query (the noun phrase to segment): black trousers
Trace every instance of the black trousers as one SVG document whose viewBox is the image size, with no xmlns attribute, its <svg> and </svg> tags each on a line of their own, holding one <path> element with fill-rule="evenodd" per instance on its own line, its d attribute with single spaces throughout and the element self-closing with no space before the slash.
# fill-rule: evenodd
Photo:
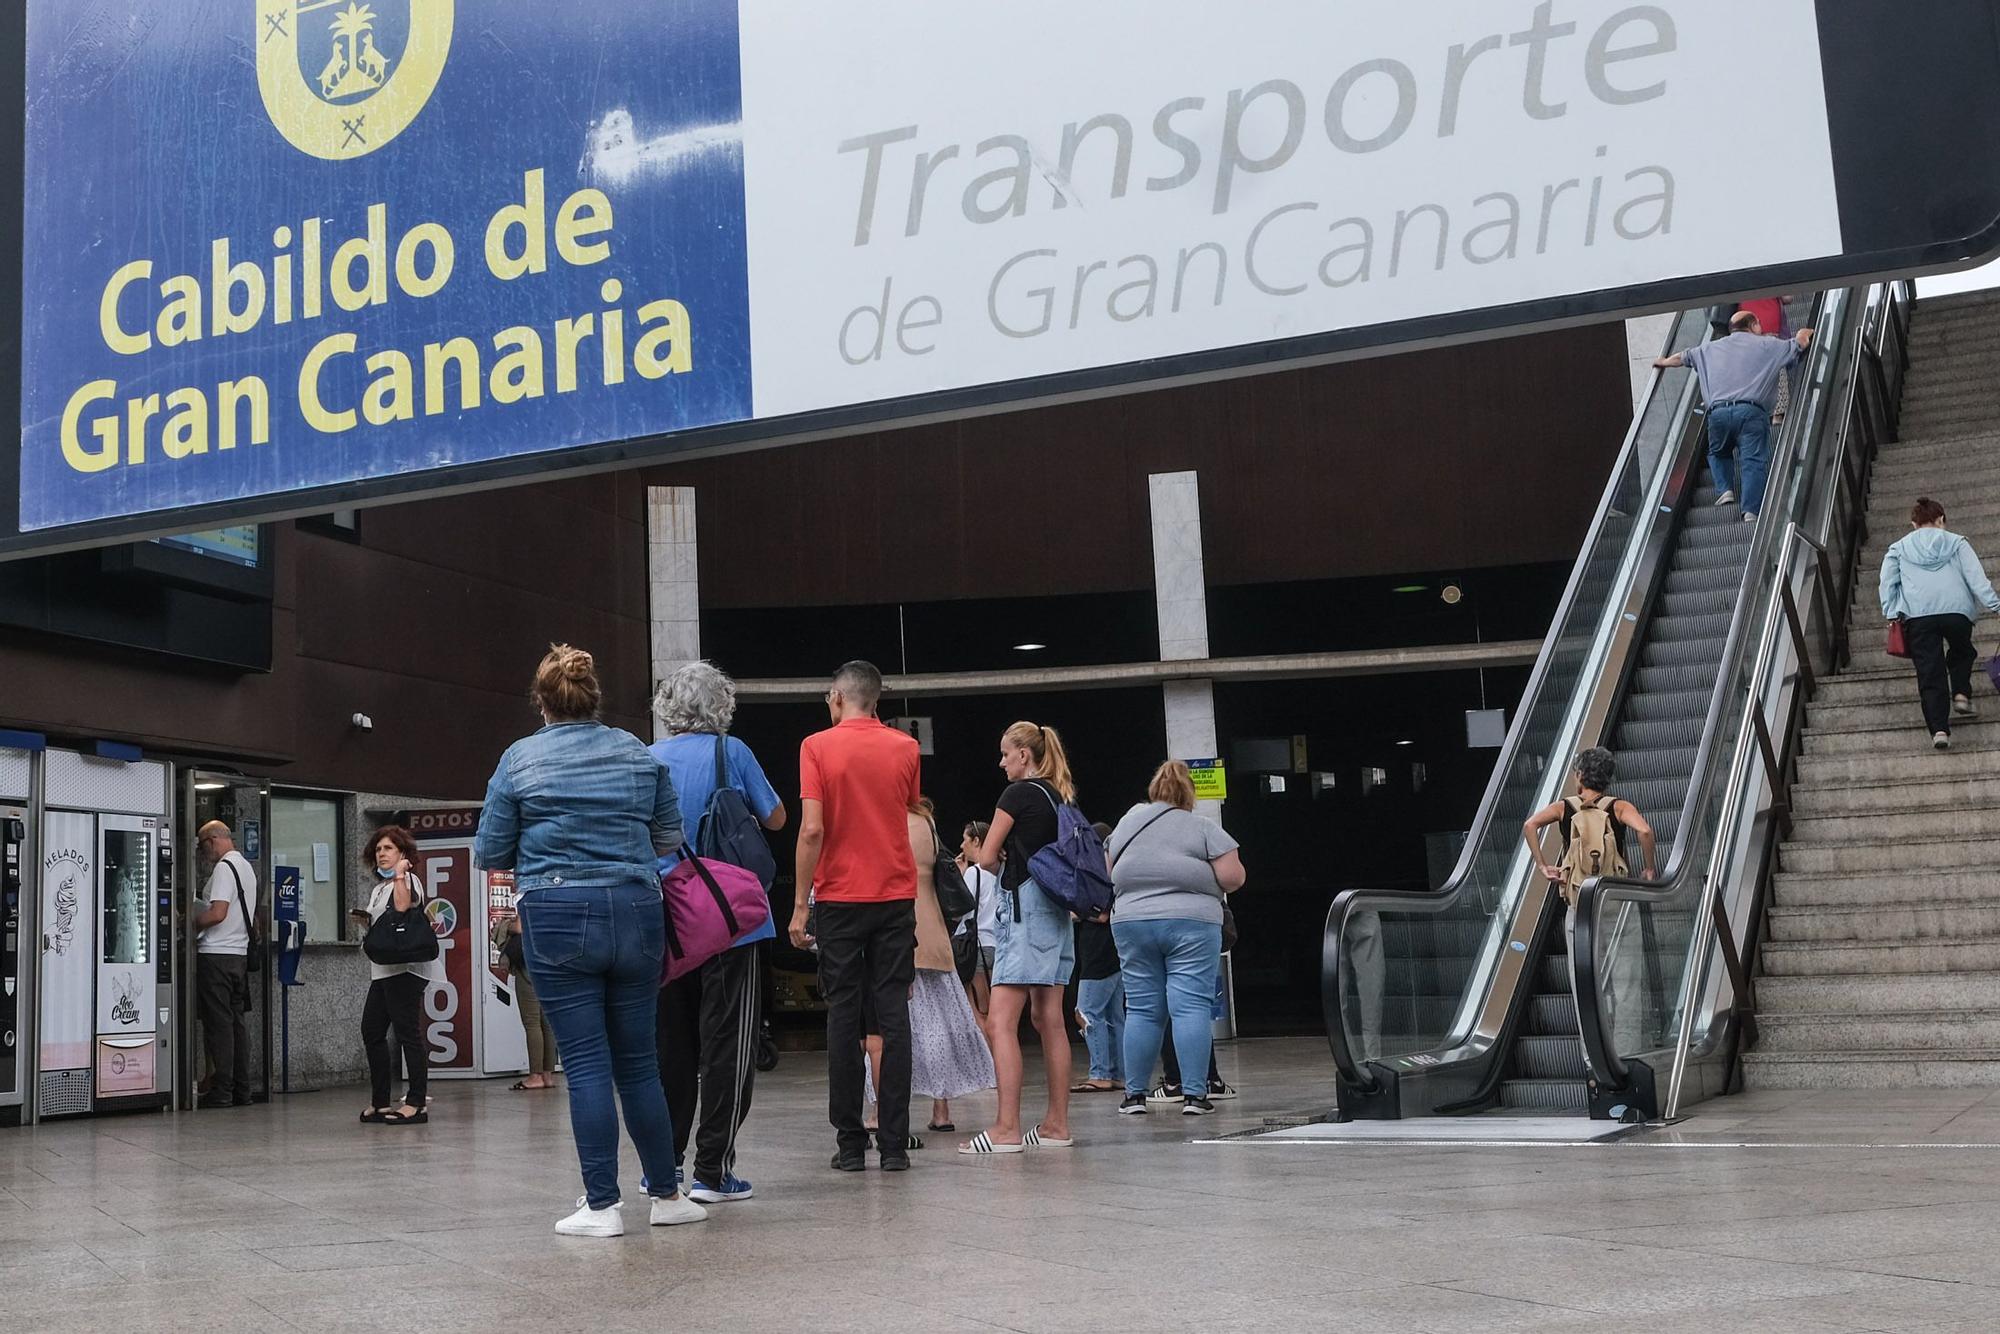
<svg viewBox="0 0 2000 1334">
<path fill-rule="evenodd" d="M 1162 1045 L 1163 1080 L 1166 1085 L 1177 1088 L 1181 1087 L 1181 1072 L 1177 1053 L 1169 1031 L 1168 1038 Z M 1211 1046 L 1211 1057 L 1207 1079 L 1207 1087 L 1212 1091 L 1221 1082 L 1213 1048 Z"/>
<path fill-rule="evenodd" d="M 657 1048 L 662 1081 L 672 1118 L 676 1163 L 685 1161 L 691 1132 L 695 1132 L 694 1177 L 706 1185 L 719 1186 L 736 1165 L 735 1137 L 751 1107 L 761 1006 L 760 947 L 753 945 L 730 949 L 661 990 L 658 1009 Z"/>
<path fill-rule="evenodd" d="M 1903 623 L 1906 641 L 1916 673 L 1926 728 L 1930 733 L 1951 732 L 1951 696 L 1970 694 L 1971 671 L 1978 657 L 1972 639 L 1973 622 L 1962 614 L 1948 613 L 1908 619 Z"/>
<path fill-rule="evenodd" d="M 423 1000 L 430 982 L 420 975 L 404 973 L 371 981 L 362 1017 L 362 1036 L 370 1068 L 372 1107 L 392 1107 L 391 1086 L 396 1066 L 396 1047 L 400 1047 L 408 1077 L 408 1104 L 422 1110 L 427 1093 L 427 1049 L 422 1029 Z M 396 1034 L 395 1048 L 390 1044 L 388 1033 L 392 1025 Z"/>
<path fill-rule="evenodd" d="M 207 1054 L 215 1075 L 210 1096 L 219 1100 L 226 1097 L 245 1105 L 251 1098 L 249 1074 L 250 1042 L 246 1018 L 249 1002 L 247 955 L 199 954 L 197 961 L 197 1001 Z"/>
<path fill-rule="evenodd" d="M 879 1119 L 881 1141 L 895 1147 L 907 1143 L 913 1065 L 907 996 L 914 979 L 915 905 L 911 899 L 893 902 L 860 904 L 821 902 L 815 906 L 819 948 L 819 981 L 826 1005 L 829 1076 L 829 1118 L 843 1154 L 864 1151 L 868 1137 L 863 1125 L 863 998 L 868 998 L 883 1041 Z"/>
</svg>

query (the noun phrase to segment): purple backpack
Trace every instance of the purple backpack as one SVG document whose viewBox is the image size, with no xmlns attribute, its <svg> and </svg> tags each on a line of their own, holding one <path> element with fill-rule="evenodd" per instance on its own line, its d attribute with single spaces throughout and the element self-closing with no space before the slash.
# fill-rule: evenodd
<svg viewBox="0 0 2000 1334">
<path fill-rule="evenodd" d="M 1090 822 L 1073 803 L 1058 803 L 1045 786 L 1034 784 L 1056 807 L 1058 833 L 1053 841 L 1029 857 L 1029 872 L 1036 883 L 1055 904 L 1081 919 L 1092 920 L 1109 911 L 1114 900 L 1104 845 Z"/>
<path fill-rule="evenodd" d="M 756 872 L 721 861 L 699 858 L 685 845 L 674 868 L 661 877 L 666 933 L 666 947 L 662 967 L 662 985 L 675 980 L 728 950 L 743 935 L 769 919 L 770 907 L 765 887 Z"/>
</svg>

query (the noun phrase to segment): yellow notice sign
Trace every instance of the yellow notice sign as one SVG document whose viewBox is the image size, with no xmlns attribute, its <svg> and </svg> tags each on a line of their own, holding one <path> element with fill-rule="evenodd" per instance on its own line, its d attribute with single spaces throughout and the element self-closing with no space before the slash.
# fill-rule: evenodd
<svg viewBox="0 0 2000 1334">
<path fill-rule="evenodd" d="M 1196 800 L 1224 800 L 1227 795 L 1227 777 L 1225 764 L 1219 759 L 1200 759 L 1187 761 L 1193 783 Z"/>
</svg>

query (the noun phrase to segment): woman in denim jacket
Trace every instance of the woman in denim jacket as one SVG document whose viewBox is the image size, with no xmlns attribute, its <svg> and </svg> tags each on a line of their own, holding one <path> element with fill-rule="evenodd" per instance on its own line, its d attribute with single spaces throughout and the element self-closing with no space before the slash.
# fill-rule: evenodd
<svg viewBox="0 0 2000 1334">
<path fill-rule="evenodd" d="M 568 1236 L 622 1236 L 614 1085 L 652 1193 L 651 1224 L 668 1225 L 702 1220 L 707 1211 L 678 1192 L 670 1117 L 658 1072 L 654 1027 L 664 945 L 664 918 L 655 857 L 682 846 L 681 820 L 670 778 L 635 736 L 597 721 L 602 694 L 590 653 L 556 644 L 539 665 L 531 694 L 547 725 L 506 750 L 488 786 L 475 851 L 482 868 L 514 870 L 527 965 L 555 1034 L 569 1086 L 571 1118 L 586 1194 L 555 1230 Z"/>
</svg>

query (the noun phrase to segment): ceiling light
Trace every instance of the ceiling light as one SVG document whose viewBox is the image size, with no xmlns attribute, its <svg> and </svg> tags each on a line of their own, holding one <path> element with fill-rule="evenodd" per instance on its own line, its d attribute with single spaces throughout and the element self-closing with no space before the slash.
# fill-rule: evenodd
<svg viewBox="0 0 2000 1334">
<path fill-rule="evenodd" d="M 1047 646 L 1041 643 L 1030 642 L 1018 644 L 1013 646 L 1014 650 L 1020 652 L 1035 652 L 1045 650 Z"/>
<path fill-rule="evenodd" d="M 1401 740 L 1395 743 L 1398 747 L 1410 747 L 1416 743 L 1412 740 Z"/>
<path fill-rule="evenodd" d="M 224 789 L 227 785 L 218 781 L 195 782 L 195 790 L 200 791 L 212 791 Z"/>
<path fill-rule="evenodd" d="M 1428 586 L 1423 584 L 1409 584 L 1395 587 L 1392 591 L 1398 594 L 1417 594 L 1429 591 Z"/>
</svg>

